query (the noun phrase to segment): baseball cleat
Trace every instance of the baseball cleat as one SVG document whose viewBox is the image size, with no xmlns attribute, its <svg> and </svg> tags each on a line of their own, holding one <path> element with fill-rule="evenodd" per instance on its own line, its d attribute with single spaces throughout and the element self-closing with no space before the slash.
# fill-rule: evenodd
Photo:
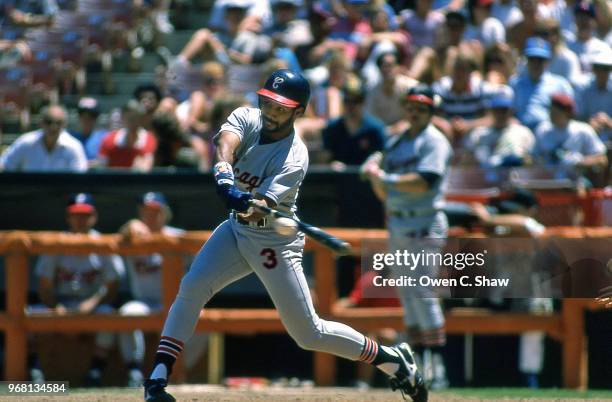
<svg viewBox="0 0 612 402">
<path fill-rule="evenodd" d="M 160 378 L 154 379 L 146 379 L 144 382 L 144 387 L 145 391 L 144 394 L 145 402 L 175 402 L 176 400 L 173 396 L 166 392 L 165 388 L 167 385 L 167 380 Z"/>
<path fill-rule="evenodd" d="M 412 351 L 407 343 L 402 343 L 392 348 L 401 358 L 402 361 L 399 369 L 394 376 L 390 378 L 390 385 L 393 391 L 400 389 L 402 396 L 409 395 L 413 402 L 427 402 L 428 398 L 428 392 L 421 374 L 418 370 Z"/>
</svg>

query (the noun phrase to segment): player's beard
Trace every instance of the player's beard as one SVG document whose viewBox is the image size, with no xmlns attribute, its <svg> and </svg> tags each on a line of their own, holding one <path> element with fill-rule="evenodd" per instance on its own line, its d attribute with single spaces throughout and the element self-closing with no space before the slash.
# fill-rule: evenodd
<svg viewBox="0 0 612 402">
<path fill-rule="evenodd" d="M 264 135 L 280 133 L 283 133 L 293 126 L 294 120 L 293 116 L 289 117 L 285 122 L 280 123 L 271 121 L 264 116 L 262 116 L 263 122 L 262 126 L 261 131 Z M 270 128 L 266 127 L 266 122 L 272 123 Z"/>
</svg>

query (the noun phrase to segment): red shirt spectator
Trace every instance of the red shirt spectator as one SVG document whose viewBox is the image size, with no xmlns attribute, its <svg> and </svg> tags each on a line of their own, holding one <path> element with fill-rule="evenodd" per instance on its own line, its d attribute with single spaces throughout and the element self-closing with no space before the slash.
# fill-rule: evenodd
<svg viewBox="0 0 612 402">
<path fill-rule="evenodd" d="M 157 146 L 157 140 L 152 133 L 140 127 L 134 134 L 129 134 L 127 129 L 123 128 L 111 132 L 104 137 L 99 153 L 99 158 L 102 164 L 108 167 L 144 168 L 141 170 L 149 170 L 151 167 L 144 166 L 147 159 L 152 159 Z M 143 164 L 139 163 L 143 160 Z"/>
<path fill-rule="evenodd" d="M 153 168 L 154 156 L 157 146 L 157 139 L 153 134 L 142 127 L 145 110 L 141 103 L 134 99 L 129 101 L 122 109 L 122 116 L 123 128 L 111 132 L 104 137 L 99 151 L 98 162 L 100 166 L 113 167 L 133 168 L 135 170 L 147 172 Z"/>
</svg>

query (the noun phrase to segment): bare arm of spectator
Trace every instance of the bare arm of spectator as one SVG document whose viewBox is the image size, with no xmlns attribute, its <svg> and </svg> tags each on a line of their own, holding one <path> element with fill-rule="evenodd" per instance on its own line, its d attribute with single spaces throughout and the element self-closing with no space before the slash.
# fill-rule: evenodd
<svg viewBox="0 0 612 402">
<path fill-rule="evenodd" d="M 131 169 L 140 172 L 150 172 L 154 165 L 154 157 L 153 153 L 148 153 L 150 154 L 140 155 L 135 158 Z"/>
<path fill-rule="evenodd" d="M 221 54 L 226 52 L 225 46 L 219 40 L 210 29 L 203 28 L 196 31 L 180 53 L 178 57 L 189 62 L 208 47 L 217 55 Z"/>
<path fill-rule="evenodd" d="M 40 15 L 25 13 L 17 9 L 12 9 L 9 14 L 9 19 L 11 20 L 12 24 L 25 27 L 39 27 L 44 26 L 49 27 L 53 25 L 54 19 L 52 15 Z"/>
<path fill-rule="evenodd" d="M 604 38 L 612 28 L 612 5 L 609 1 L 605 0 L 594 0 L 593 4 L 595 8 L 595 15 L 597 26 L 597 30 Z"/>
</svg>

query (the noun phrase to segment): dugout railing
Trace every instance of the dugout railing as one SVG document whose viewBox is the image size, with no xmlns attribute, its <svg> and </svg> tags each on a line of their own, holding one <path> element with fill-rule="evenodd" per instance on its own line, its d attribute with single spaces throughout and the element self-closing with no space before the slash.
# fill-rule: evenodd
<svg viewBox="0 0 612 402">
<path fill-rule="evenodd" d="M 188 232 L 178 239 L 159 236 L 124 242 L 119 235 L 104 235 L 95 238 L 56 232 L 38 232 L 8 231 L 0 233 L 0 253 L 5 259 L 6 293 L 6 310 L 0 313 L 0 329 L 5 335 L 4 369 L 6 380 L 26 380 L 27 344 L 28 333 L 89 333 L 101 331 L 131 331 L 137 329 L 153 332 L 160 332 L 165 315 L 174 299 L 184 271 L 182 255 L 195 254 L 210 235 L 210 231 Z M 152 253 L 161 253 L 164 258 L 162 273 L 163 303 L 164 312 L 147 316 L 87 315 L 26 314 L 30 256 L 44 254 L 86 254 L 90 253 L 132 255 Z M 584 317 L 585 310 L 598 307 L 592 299 L 563 299 L 560 312 L 549 315 L 536 315 L 524 313 L 495 313 L 479 310 L 452 310 L 446 313 L 446 327 L 449 334 L 517 334 L 527 331 L 542 331 L 562 344 L 563 383 L 566 388 L 585 388 L 587 384 L 587 360 Z M 337 305 L 335 257 L 329 250 L 309 240 L 305 250 L 312 253 L 316 286 L 318 313 L 324 318 L 342 321 L 362 331 L 374 330 L 382 327 L 403 328 L 401 309 L 392 307 L 370 308 L 344 308 Z M 222 373 L 222 343 L 218 342 L 226 333 L 277 333 L 285 331 L 275 309 L 235 309 L 211 308 L 202 311 L 196 330 L 212 333 L 213 348 L 209 353 L 209 381 L 220 380 Z M 336 374 L 336 357 L 323 353 L 314 353 L 314 380 L 319 385 L 333 385 Z M 612 238 L 612 228 L 547 228 L 547 236 L 581 238 Z M 365 239 L 385 239 L 387 234 L 385 230 L 329 229 L 330 233 L 349 241 L 357 251 Z M 173 380 L 179 383 L 185 377 L 179 361 Z"/>
</svg>

